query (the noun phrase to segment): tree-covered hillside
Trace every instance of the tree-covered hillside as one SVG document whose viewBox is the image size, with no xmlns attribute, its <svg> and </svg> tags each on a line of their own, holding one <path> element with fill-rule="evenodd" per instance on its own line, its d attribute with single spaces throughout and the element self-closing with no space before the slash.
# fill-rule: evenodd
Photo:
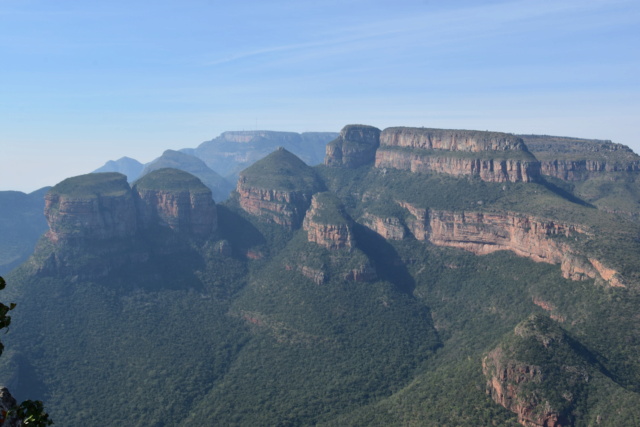
<svg viewBox="0 0 640 427">
<path fill-rule="evenodd" d="M 149 175 L 132 188 L 116 175 L 121 200 L 137 200 L 126 209 L 132 222 L 124 235 L 110 222 L 119 208 L 105 177 L 77 177 L 52 189 L 66 209 L 49 210 L 49 222 L 82 229 L 83 224 L 103 224 L 91 233 L 68 229 L 43 237 L 31 259 L 11 273 L 5 299 L 18 303 L 0 367 L 0 380 L 20 398 L 41 399 L 58 425 L 199 426 L 203 425 L 280 426 L 324 425 L 397 426 L 506 426 L 523 425 L 630 426 L 640 423 L 640 276 L 640 225 L 631 216 L 601 209 L 549 177 L 533 182 L 488 182 L 476 177 L 362 166 L 307 166 L 285 149 L 244 171 L 246 190 L 215 206 L 216 223 L 197 237 L 165 222 L 152 223 L 140 210 L 138 189 L 154 189 L 163 214 L 182 224 L 201 220 L 209 192 L 194 176 L 177 173 L 189 188 L 162 182 L 177 172 L 165 169 L 161 178 Z M 308 209 L 305 221 L 281 225 L 272 218 L 293 209 Z M 313 200 L 293 197 L 301 190 L 314 194 Z M 179 200 L 178 194 L 194 188 L 190 196 Z M 190 217 L 179 217 L 187 204 Z"/>
</svg>

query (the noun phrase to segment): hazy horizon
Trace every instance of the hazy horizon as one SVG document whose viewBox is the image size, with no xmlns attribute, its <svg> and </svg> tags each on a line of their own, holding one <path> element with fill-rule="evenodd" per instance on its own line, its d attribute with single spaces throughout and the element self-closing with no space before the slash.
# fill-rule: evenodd
<svg viewBox="0 0 640 427">
<path fill-rule="evenodd" d="M 640 4 L 634 1 L 455 1 L 451 2 L 409 1 L 398 4 L 377 1 L 279 2 L 248 2 L 233 5 L 202 0 L 179 3 L 170 1 L 89 3 L 0 0 L 0 48 L 3 52 L 2 87 L 0 94 L 0 146 L 4 165 L 0 170 L 0 190 L 31 191 L 101 167 L 105 162 L 126 156 L 147 163 L 167 149 L 192 148 L 229 130 L 254 130 L 338 132 L 345 124 L 360 123 L 383 128 L 391 126 L 416 126 L 500 131 L 521 134 L 542 134 L 612 140 L 640 152 L 636 121 L 640 114 Z"/>
</svg>

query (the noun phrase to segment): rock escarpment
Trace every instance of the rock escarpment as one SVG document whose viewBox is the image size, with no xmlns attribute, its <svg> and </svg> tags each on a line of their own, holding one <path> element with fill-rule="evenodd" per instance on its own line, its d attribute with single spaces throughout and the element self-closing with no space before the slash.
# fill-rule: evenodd
<svg viewBox="0 0 640 427">
<path fill-rule="evenodd" d="M 100 173 L 80 176 L 66 179 L 52 188 L 45 197 L 45 214 L 49 227 L 47 237 L 53 242 L 73 240 L 123 238 L 134 236 L 137 230 L 137 223 L 134 199 L 126 177 L 118 173 Z"/>
<path fill-rule="evenodd" d="M 476 176 L 485 181 L 494 182 L 531 182 L 539 180 L 540 164 L 528 150 L 522 139 L 510 134 L 490 132 L 416 128 L 387 128 L 380 134 L 380 147 L 376 152 L 375 166 L 379 168 L 392 168 L 425 173 L 429 172 L 444 173 L 456 176 Z"/>
<path fill-rule="evenodd" d="M 331 250 L 336 249 L 351 249 L 354 245 L 354 240 L 351 222 L 345 213 L 338 198 L 334 195 L 327 192 L 315 194 L 312 199 L 310 207 L 306 214 L 303 224 L 303 228 L 307 233 L 308 241 L 312 242 Z"/>
<path fill-rule="evenodd" d="M 32 263 L 37 272 L 45 274 L 54 273 L 68 274 L 78 277 L 105 277 L 113 270 L 134 264 L 147 262 L 154 252 L 168 254 L 182 250 L 176 242 L 194 238 L 205 238 L 211 236 L 217 225 L 216 210 L 210 191 L 195 177 L 185 172 L 172 169 L 164 169 L 151 173 L 134 185 L 135 191 L 130 188 L 124 175 L 117 173 L 97 173 L 68 178 L 52 188 L 46 196 L 45 215 L 50 228 L 36 250 Z M 158 227 L 173 231 L 174 239 L 168 239 L 164 246 L 154 243 L 149 247 L 147 238 L 158 233 L 145 232 Z"/>
<path fill-rule="evenodd" d="M 372 126 L 360 125 L 347 125 L 342 129 L 338 138 L 330 142 L 326 147 L 325 165 L 336 167 L 346 167 L 353 168 L 373 163 L 380 141 L 380 130 Z"/>
<path fill-rule="evenodd" d="M 585 386 L 598 366 L 590 358 L 587 350 L 568 336 L 555 322 L 541 315 L 535 315 L 516 326 L 514 333 L 507 336 L 500 345 L 488 353 L 482 360 L 482 368 L 487 381 L 487 392 L 495 402 L 517 414 L 519 424 L 530 427 L 561 427 L 573 425 L 573 413 L 576 404 L 585 390 Z"/>
<path fill-rule="evenodd" d="M 629 147 L 609 141 L 539 135 L 521 135 L 528 148 L 541 161 L 541 174 L 568 181 L 581 181 L 602 176 L 615 172 L 640 172 L 640 156 L 636 155 Z"/>
<path fill-rule="evenodd" d="M 404 234 L 398 232 L 402 223 L 417 240 L 428 241 L 436 245 L 461 248 L 479 255 L 483 255 L 502 250 L 507 250 L 534 261 L 560 265 L 563 277 L 573 280 L 599 279 L 614 287 L 624 286 L 623 280 L 616 271 L 603 265 L 599 260 L 586 257 L 573 248 L 571 241 L 588 235 L 588 231 L 576 225 L 547 220 L 515 213 L 496 213 L 463 211 L 458 212 L 420 208 L 405 202 L 397 202 L 410 213 L 404 218 L 377 216 L 369 214 L 363 224 L 385 237 L 399 239 L 404 238 Z"/>
<path fill-rule="evenodd" d="M 147 229 L 159 226 L 168 227 L 175 231 L 200 237 L 207 237 L 217 229 L 217 211 L 211 192 L 199 179 L 192 175 L 176 169 L 159 169 L 148 174 L 135 183 L 133 190 L 135 195 L 137 209 L 140 220 L 140 226 Z"/>
<path fill-rule="evenodd" d="M 242 209 L 264 221 L 278 224 L 291 229 L 299 227 L 311 202 L 312 195 L 322 189 L 323 185 L 313 170 L 298 158 L 287 150 L 281 148 L 241 172 L 236 189 L 239 195 L 239 203 Z"/>
</svg>

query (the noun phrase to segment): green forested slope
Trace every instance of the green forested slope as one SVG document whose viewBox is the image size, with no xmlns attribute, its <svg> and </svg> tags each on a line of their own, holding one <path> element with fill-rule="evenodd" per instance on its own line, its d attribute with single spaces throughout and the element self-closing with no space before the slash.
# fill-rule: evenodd
<svg viewBox="0 0 640 427">
<path fill-rule="evenodd" d="M 66 276 L 46 267 L 53 249 L 43 243 L 37 256 L 7 277 L 9 287 L 1 299 L 18 302 L 10 334 L 4 340 L 7 350 L 0 360 L 0 378 L 18 398 L 42 399 L 58 426 L 109 425 L 154 426 L 191 425 L 399 425 L 515 425 L 517 416 L 493 402 L 486 392 L 487 380 L 482 372 L 482 359 L 493 349 L 512 342 L 514 328 L 534 314 L 549 317 L 591 355 L 588 360 L 593 381 L 569 411 L 576 425 L 635 425 L 640 389 L 640 297 L 635 287 L 609 289 L 590 280 L 578 282 L 561 278 L 560 266 L 537 263 L 505 251 L 481 256 L 412 239 L 388 242 L 362 225 L 354 224 L 355 248 L 330 251 L 307 241 L 304 229 L 290 231 L 245 214 L 234 197 L 218 208 L 218 233 L 210 242 L 196 243 L 167 230 L 161 235 L 117 242 L 118 253 L 144 254 L 91 279 L 101 249 L 90 245 L 69 249 L 79 262 Z M 425 208 L 520 213 L 582 224 L 598 232 L 583 247 L 600 253 L 634 279 L 638 260 L 638 226 L 628 219 L 597 209 L 554 186 L 541 184 L 494 184 L 474 180 L 360 168 L 355 170 L 316 168 L 319 178 L 306 176 L 318 189 L 331 189 L 345 207 L 345 215 L 356 219 L 369 210 L 397 214 L 396 197 Z M 354 282 L 347 273 L 366 264 L 374 268 L 375 277 Z M 320 284 L 305 276 L 303 267 L 326 270 L 327 279 Z M 256 183 L 260 173 L 251 170 Z"/>
</svg>

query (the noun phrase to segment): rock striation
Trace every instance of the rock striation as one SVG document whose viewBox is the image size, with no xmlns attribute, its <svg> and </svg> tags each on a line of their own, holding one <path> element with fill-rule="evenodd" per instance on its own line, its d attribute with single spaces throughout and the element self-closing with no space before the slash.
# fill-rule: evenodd
<svg viewBox="0 0 640 427">
<path fill-rule="evenodd" d="M 406 236 L 398 231 L 402 223 L 416 240 L 428 241 L 436 245 L 461 248 L 479 255 L 483 255 L 502 250 L 507 250 L 534 261 L 560 265 L 563 277 L 573 280 L 599 279 L 614 287 L 625 287 L 624 283 L 617 271 L 607 267 L 599 260 L 585 257 L 573 248 L 570 242 L 575 239 L 588 236 L 588 231 L 576 225 L 557 222 L 509 212 L 497 213 L 463 211 L 458 212 L 420 208 L 405 202 L 397 202 L 410 213 L 404 218 L 376 216 L 368 214 L 362 223 L 386 238 L 401 239 Z"/>
<path fill-rule="evenodd" d="M 291 229 L 299 227 L 311 202 L 312 195 L 322 189 L 323 185 L 314 170 L 284 148 L 280 148 L 241 172 L 236 189 L 239 196 L 240 207 L 248 213 L 258 217 L 263 221 L 275 223 Z"/>
<path fill-rule="evenodd" d="M 583 181 L 616 172 L 640 172 L 640 156 L 636 155 L 629 147 L 606 140 L 595 140 L 565 137 L 560 137 L 541 135 L 520 135 L 529 149 L 541 162 L 541 173 L 546 176 L 550 176 L 567 181 Z"/>
<path fill-rule="evenodd" d="M 137 232 L 137 220 L 134 199 L 125 175 L 118 173 L 98 173 L 69 178 L 54 186 L 45 197 L 45 215 L 49 228 L 47 235 L 48 239 L 53 242 L 75 240 L 122 238 L 132 237 Z"/>
<path fill-rule="evenodd" d="M 204 238 L 209 237 L 217 228 L 217 210 L 210 190 L 198 178 L 181 170 L 165 168 L 151 172 L 136 182 L 133 188 L 140 225 L 143 228 L 148 229 L 156 227 L 168 227 L 177 232 Z"/>
<path fill-rule="evenodd" d="M 376 151 L 380 144 L 380 130 L 374 127 L 365 125 L 347 125 L 341 130 L 340 135 L 326 146 L 325 165 L 335 167 L 343 167 L 354 168 L 373 163 L 376 155 Z"/>
<path fill-rule="evenodd" d="M 314 195 L 312 199 L 310 207 L 306 214 L 303 224 L 303 228 L 307 233 L 308 241 L 312 242 L 331 250 L 340 249 L 351 249 L 354 245 L 354 240 L 351 222 L 346 215 L 342 206 L 338 198 L 330 192 L 322 192 Z"/>
<path fill-rule="evenodd" d="M 423 173 L 433 172 L 450 174 L 456 176 L 475 176 L 485 181 L 494 182 L 531 182 L 539 180 L 540 172 L 540 163 L 528 150 L 521 138 L 510 134 L 491 132 L 398 127 L 385 129 L 380 136 L 380 148 L 376 151 L 375 164 L 376 168 L 391 168 Z"/>
</svg>

